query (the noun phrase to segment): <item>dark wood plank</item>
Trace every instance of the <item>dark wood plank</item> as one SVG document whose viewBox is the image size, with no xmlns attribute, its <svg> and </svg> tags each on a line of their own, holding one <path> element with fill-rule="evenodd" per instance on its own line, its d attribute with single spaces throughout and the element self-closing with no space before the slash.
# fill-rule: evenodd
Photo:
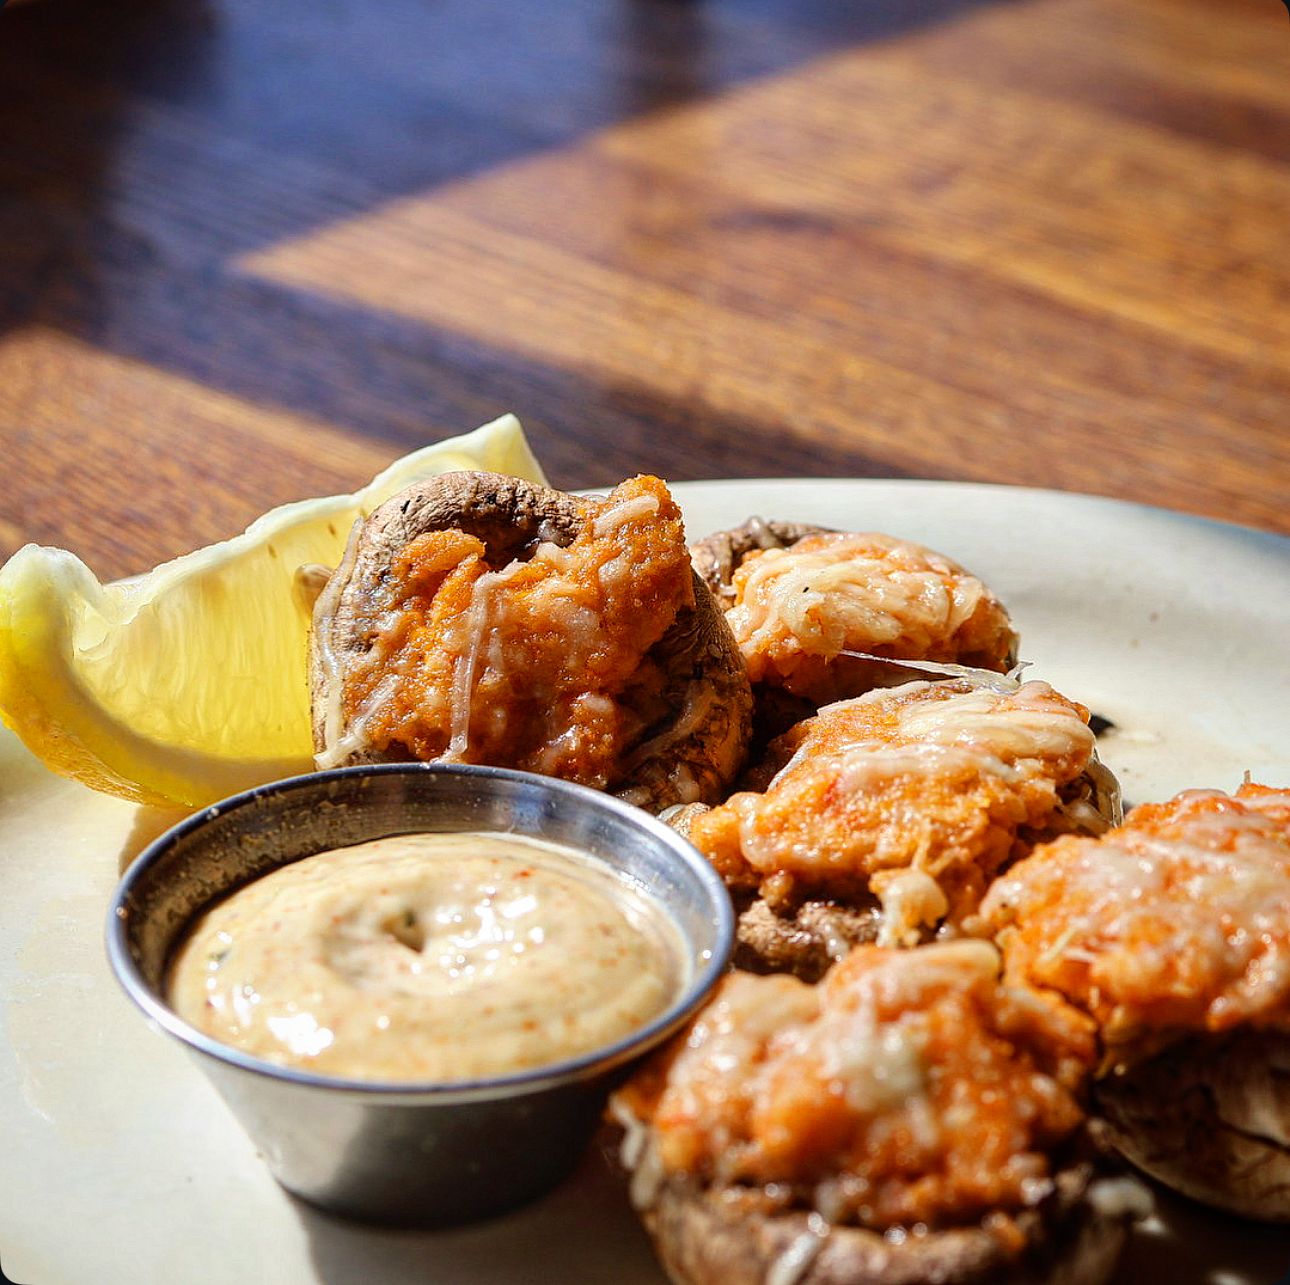
<svg viewBox="0 0 1290 1285">
<path fill-rule="evenodd" d="M 208 177 L 210 169 L 259 156 L 260 190 L 279 172 L 273 156 L 302 170 L 309 162 L 372 201 L 470 174 L 651 110 L 683 103 L 860 41 L 891 37 L 972 9 L 984 0 L 874 0 L 861 6 L 839 1 L 699 4 L 678 0 L 565 0 L 554 6 L 527 0 L 390 0 L 377 11 L 359 0 L 281 0 L 269 6 L 253 0 L 130 0 L 116 5 L 94 0 L 44 0 L 0 13 L 0 88 L 8 120 L 22 119 L 49 138 L 48 112 L 72 96 L 78 127 L 58 123 L 53 130 L 81 154 L 78 177 L 83 188 L 95 183 L 94 158 L 126 134 L 129 154 L 138 161 L 175 163 L 173 136 L 181 128 L 191 169 L 171 185 L 177 198 L 199 194 L 216 209 L 240 196 L 237 170 L 223 184 Z M 276 212 L 260 191 L 270 221 Z"/>
<path fill-rule="evenodd" d="M 264 507 L 298 495 L 354 487 L 394 455 L 514 408 L 556 480 L 598 486 L 644 468 L 674 476 L 873 474 L 988 479 L 1092 490 L 1290 530 L 1284 499 L 1290 479 L 1290 273 L 1283 247 L 1290 196 L 1290 24 L 1282 0 L 688 0 L 485 0 L 258 4 L 255 0 L 24 0 L 0 13 L 0 456 L 22 484 L 0 491 L 0 553 L 30 538 L 74 546 L 106 574 L 127 572 L 239 528 Z"/>
<path fill-rule="evenodd" d="M 617 128 L 576 145 L 432 192 L 243 261 L 251 269 L 300 288 L 332 293 L 597 378 L 640 379 L 665 394 L 801 445 L 798 471 L 811 473 L 814 450 L 843 444 L 900 472 L 1070 486 L 1284 527 L 1283 498 L 1263 485 L 1290 472 L 1290 450 L 1277 409 L 1290 395 L 1290 332 L 1276 302 L 1290 297 L 1280 212 L 1290 206 L 1290 173 L 1260 156 L 1239 155 L 1130 121 L 1108 135 L 1103 111 L 1073 102 L 1048 105 L 1032 93 L 926 72 L 922 45 L 942 33 L 849 52 L 692 108 Z M 995 9 L 958 25 L 1001 24 L 1009 13 Z"/>
</svg>

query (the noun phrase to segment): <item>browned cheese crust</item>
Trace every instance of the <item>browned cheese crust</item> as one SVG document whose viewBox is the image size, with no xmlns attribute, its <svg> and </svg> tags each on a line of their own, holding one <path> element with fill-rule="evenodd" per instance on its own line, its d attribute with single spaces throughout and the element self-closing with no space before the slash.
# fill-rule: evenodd
<svg viewBox="0 0 1290 1285">
<path fill-rule="evenodd" d="M 420 482 L 386 502 L 353 531 L 344 559 L 319 596 L 314 608 L 310 671 L 315 747 L 324 748 L 324 716 L 349 665 L 362 658 L 370 645 L 357 611 L 363 590 L 386 573 L 397 553 L 417 537 L 432 531 L 458 530 L 483 542 L 489 567 L 500 568 L 515 559 L 524 560 L 540 541 L 567 547 L 581 530 L 590 501 L 507 476 L 461 471 Z M 668 719 L 650 727 L 624 755 L 621 774 L 608 788 L 632 801 L 655 810 L 695 798 L 711 802 L 723 797 L 743 762 L 751 724 L 751 693 L 741 657 L 721 610 L 702 580 L 694 574 L 694 607 L 684 607 L 647 656 L 664 674 L 664 690 L 651 693 L 651 701 L 672 711 Z M 373 762 L 401 756 L 361 746 L 344 756 L 343 763 Z"/>
</svg>

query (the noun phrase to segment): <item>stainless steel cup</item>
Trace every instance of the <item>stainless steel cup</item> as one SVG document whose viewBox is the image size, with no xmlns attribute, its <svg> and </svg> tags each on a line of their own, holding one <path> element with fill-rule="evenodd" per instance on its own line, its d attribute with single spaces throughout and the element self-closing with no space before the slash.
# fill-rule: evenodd
<svg viewBox="0 0 1290 1285">
<path fill-rule="evenodd" d="M 571 1171 L 595 1128 L 607 1091 L 638 1058 L 678 1029 L 697 1009 L 726 966 L 734 935 L 730 899 L 713 869 L 689 843 L 655 818 L 610 796 L 555 779 L 489 767 L 387 764 L 346 768 L 284 780 L 237 795 L 194 815 L 164 834 L 136 859 L 117 888 L 107 925 L 109 961 L 127 993 L 153 1023 L 188 1046 L 262 1152 L 279 1183 L 307 1201 L 352 1218 L 401 1224 L 444 1225 L 495 1214 L 539 1196 Z M 571 846 L 622 872 L 670 914 L 687 948 L 689 972 L 681 993 L 662 1015 L 610 1046 L 557 1064 L 486 1080 L 450 1083 L 355 1082 L 279 1067 L 217 1042 L 184 1022 L 166 1003 L 165 968 L 189 924 L 213 901 L 280 866 L 321 851 L 396 834 L 464 830 L 513 832 Z"/>
</svg>

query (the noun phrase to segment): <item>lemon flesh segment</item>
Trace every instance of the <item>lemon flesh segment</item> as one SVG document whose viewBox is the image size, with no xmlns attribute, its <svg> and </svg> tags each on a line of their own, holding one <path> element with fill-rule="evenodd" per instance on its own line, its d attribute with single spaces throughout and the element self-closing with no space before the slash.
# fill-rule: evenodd
<svg viewBox="0 0 1290 1285">
<path fill-rule="evenodd" d="M 352 525 L 392 495 L 421 478 L 463 469 L 481 469 L 545 481 L 517 420 L 506 415 L 477 431 L 424 448 L 398 460 L 358 493 L 287 504 L 262 516 L 240 535 L 161 565 L 145 575 L 102 585 L 80 559 L 63 550 L 26 545 L 0 569 L 0 716 L 51 770 L 137 802 L 201 806 L 239 790 L 313 768 L 307 668 L 309 615 L 295 590 L 296 569 L 308 563 L 336 566 Z"/>
</svg>

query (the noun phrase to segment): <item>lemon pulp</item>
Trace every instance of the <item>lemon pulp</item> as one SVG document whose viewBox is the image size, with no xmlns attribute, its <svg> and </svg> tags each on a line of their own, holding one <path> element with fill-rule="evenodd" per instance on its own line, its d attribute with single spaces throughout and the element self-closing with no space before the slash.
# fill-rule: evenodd
<svg viewBox="0 0 1290 1285">
<path fill-rule="evenodd" d="M 307 668 L 309 614 L 295 587 L 297 569 L 309 563 L 335 567 L 352 526 L 392 494 L 425 477 L 466 468 L 505 473 L 540 482 L 545 480 L 515 417 L 507 415 L 467 435 L 443 441 L 401 458 L 357 493 L 303 501 L 270 510 L 240 535 L 159 566 L 143 576 L 102 585 L 82 561 L 65 550 L 27 545 L 0 568 L 0 717 L 47 767 L 95 788 L 143 803 L 200 806 L 252 785 L 313 768 Z"/>
</svg>

